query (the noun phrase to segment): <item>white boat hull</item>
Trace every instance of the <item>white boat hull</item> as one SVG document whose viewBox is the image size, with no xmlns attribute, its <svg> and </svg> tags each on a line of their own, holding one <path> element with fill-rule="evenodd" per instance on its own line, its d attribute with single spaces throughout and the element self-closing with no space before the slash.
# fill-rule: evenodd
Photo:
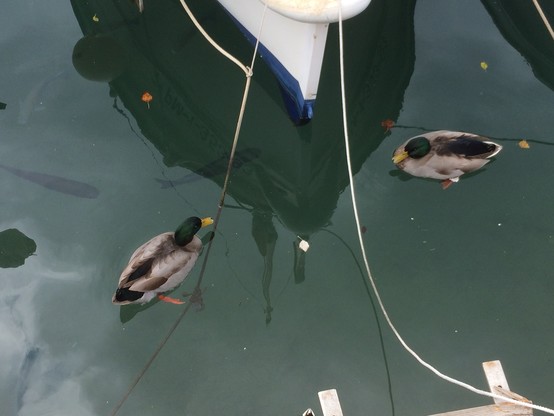
<svg viewBox="0 0 554 416">
<path fill-rule="evenodd" d="M 265 6 L 260 0 L 218 0 L 233 18 L 249 40 L 254 43 L 258 35 L 263 18 L 259 49 L 261 55 L 277 77 L 283 92 L 287 109 L 292 120 L 297 124 L 302 124 L 312 119 L 322 65 L 329 22 L 335 21 L 338 16 L 338 9 L 329 6 L 338 2 L 327 0 L 323 1 L 328 8 L 314 8 L 314 0 L 295 1 L 300 4 L 312 5 L 311 9 L 306 7 L 299 10 L 282 7 L 291 3 L 291 0 L 268 0 L 268 7 L 263 17 Z M 343 0 L 343 5 L 351 3 L 357 6 L 346 8 L 344 18 L 350 17 L 355 13 L 362 12 L 371 0 Z"/>
<path fill-rule="evenodd" d="M 371 0 L 260 0 L 274 11 L 294 20 L 305 22 L 320 23 L 330 23 L 339 21 L 339 16 L 344 20 L 348 19 L 362 12 L 367 7 Z"/>
</svg>

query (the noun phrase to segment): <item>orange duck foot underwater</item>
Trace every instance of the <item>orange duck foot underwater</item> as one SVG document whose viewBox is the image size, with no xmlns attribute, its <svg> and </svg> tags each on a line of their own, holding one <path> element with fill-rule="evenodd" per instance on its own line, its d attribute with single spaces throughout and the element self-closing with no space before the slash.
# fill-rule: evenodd
<svg viewBox="0 0 554 416">
<path fill-rule="evenodd" d="M 416 177 L 429 178 L 441 180 L 442 189 L 446 189 L 459 180 L 463 174 L 476 171 L 491 161 L 491 159 L 502 150 L 502 146 L 489 140 L 485 137 L 470 133 L 442 130 L 427 133 L 411 138 L 396 149 L 393 154 L 392 161 L 400 169 Z"/>
<path fill-rule="evenodd" d="M 141 246 L 133 253 L 127 266 L 123 271 L 119 279 L 118 287 L 112 298 L 112 302 L 118 305 L 137 304 L 144 304 L 157 297 L 165 302 L 176 303 L 183 302 L 163 295 L 163 293 L 170 291 L 182 283 L 191 271 L 202 249 L 202 241 L 195 235 L 201 228 L 213 223 L 212 218 L 203 218 L 191 217 L 184 221 L 175 232 L 168 232 L 158 235 Z"/>
</svg>

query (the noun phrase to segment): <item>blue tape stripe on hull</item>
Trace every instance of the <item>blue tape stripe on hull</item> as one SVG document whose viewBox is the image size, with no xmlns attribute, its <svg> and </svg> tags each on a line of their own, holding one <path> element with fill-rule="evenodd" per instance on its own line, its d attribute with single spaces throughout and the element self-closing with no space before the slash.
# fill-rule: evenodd
<svg viewBox="0 0 554 416">
<path fill-rule="evenodd" d="M 282 92 L 283 99 L 290 118 L 297 125 L 305 124 L 311 120 L 313 116 L 313 109 L 315 104 L 315 100 L 305 100 L 303 96 L 298 82 L 275 56 L 260 42 L 258 49 L 261 56 L 270 68 L 278 80 L 280 88 Z M 249 32 L 235 17 L 228 13 L 231 18 L 250 42 L 255 45 L 256 41 L 256 37 Z"/>
</svg>

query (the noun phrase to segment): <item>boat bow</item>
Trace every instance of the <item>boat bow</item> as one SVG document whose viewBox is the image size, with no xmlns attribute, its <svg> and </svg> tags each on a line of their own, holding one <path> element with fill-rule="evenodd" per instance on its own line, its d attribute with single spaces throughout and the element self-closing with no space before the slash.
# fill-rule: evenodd
<svg viewBox="0 0 554 416">
<path fill-rule="evenodd" d="M 259 53 L 274 73 L 280 85 L 286 107 L 290 117 L 295 124 L 304 124 L 312 119 L 322 65 L 328 28 L 329 23 L 338 21 L 340 6 L 342 12 L 343 20 L 361 13 L 368 5 L 371 0 L 344 0 L 340 1 L 330 0 L 265 0 L 267 11 L 262 0 L 218 0 L 231 16 L 235 22 L 251 43 L 255 43 L 259 32 Z M 259 29 L 263 19 L 263 28 Z"/>
</svg>

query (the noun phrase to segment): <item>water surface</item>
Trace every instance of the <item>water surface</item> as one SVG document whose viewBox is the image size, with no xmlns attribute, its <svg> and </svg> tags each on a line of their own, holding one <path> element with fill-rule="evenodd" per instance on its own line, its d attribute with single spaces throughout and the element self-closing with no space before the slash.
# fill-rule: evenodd
<svg viewBox="0 0 554 416">
<path fill-rule="evenodd" d="M 0 23 L 3 80 L 0 95 L 1 165 L 60 179 L 50 187 L 0 168 L 1 230 L 15 229 L 37 245 L 20 266 L 0 271 L 0 400 L 9 415 L 104 415 L 112 412 L 184 308 L 160 302 L 123 310 L 110 304 L 119 274 L 135 248 L 154 235 L 174 229 L 186 216 L 216 214 L 224 173 L 218 164 L 229 152 L 244 85 L 242 73 L 212 50 L 192 26 L 177 1 L 150 2 L 142 16 L 129 1 L 49 2 L 6 0 Z M 388 312 L 406 341 L 424 358 L 449 375 L 485 389 L 480 362 L 500 358 L 512 389 L 540 404 L 553 407 L 551 366 L 553 357 L 554 230 L 551 156 L 554 97 L 548 75 L 548 48 L 540 58 L 507 28 L 492 1 L 374 1 L 362 15 L 345 23 L 347 104 L 355 181 L 368 258 Z M 201 311 L 190 310 L 120 410 L 119 415 L 300 414 L 310 406 L 320 414 L 317 391 L 337 388 L 345 415 L 424 415 L 487 404 L 491 402 L 440 380 L 416 363 L 399 345 L 374 308 L 361 265 L 346 171 L 340 111 L 337 26 L 331 25 L 314 121 L 298 128 L 288 120 L 277 85 L 262 61 L 257 62 L 238 150 L 247 155 L 233 173 L 226 202 L 202 282 L 205 306 Z M 505 146 L 495 162 L 443 192 L 438 182 L 407 177 L 396 170 L 390 159 L 395 146 L 426 129 L 462 130 L 487 135 Z M 190 5 L 206 29 L 246 63 L 252 49 L 214 1 Z M 76 44 L 83 37 L 118 57 L 114 64 L 81 76 L 74 66 Z M 201 272 L 199 264 L 176 295 L 192 289 Z M 308 253 L 298 251 L 298 235 L 311 243 Z M 388 133 L 380 125 L 387 118 L 397 125 Z M 536 22 L 522 26 L 532 33 L 543 29 Z M 149 105 L 139 99 L 145 90 L 154 96 Z M 516 144 L 526 138 L 532 147 L 525 151 Z M 157 179 L 178 182 L 164 189 Z M 91 58 L 79 49 L 79 59 Z"/>
</svg>

